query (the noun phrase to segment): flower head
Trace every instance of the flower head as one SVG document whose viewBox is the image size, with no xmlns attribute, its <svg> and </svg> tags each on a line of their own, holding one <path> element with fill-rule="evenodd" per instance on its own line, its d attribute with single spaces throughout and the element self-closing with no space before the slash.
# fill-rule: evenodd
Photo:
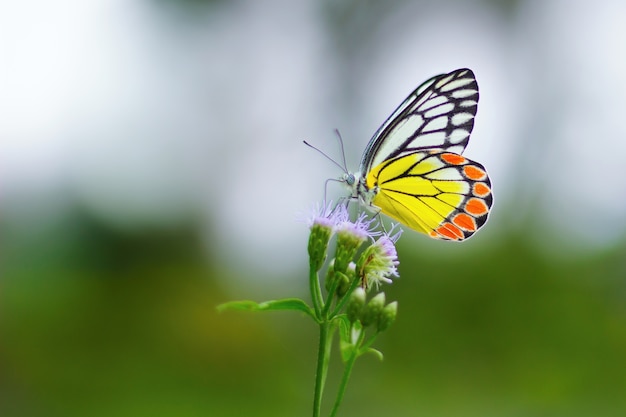
<svg viewBox="0 0 626 417">
<path fill-rule="evenodd" d="M 315 226 L 327 227 L 333 229 L 340 223 L 348 219 L 348 213 L 346 207 L 343 205 L 335 205 L 331 200 L 327 203 L 322 204 L 318 203 L 302 216 L 303 220 L 311 230 Z"/>
<path fill-rule="evenodd" d="M 347 215 L 347 209 L 346 212 L 346 217 L 337 222 L 335 229 L 339 235 L 344 234 L 351 235 L 360 240 L 364 241 L 369 237 L 378 235 L 378 232 L 373 231 L 373 227 L 374 219 L 368 219 L 366 213 L 361 213 L 355 221 L 350 221 Z"/>
<path fill-rule="evenodd" d="M 374 286 L 378 288 L 381 283 L 392 283 L 391 276 L 398 277 L 397 266 L 399 263 L 395 244 L 403 231 L 400 229 L 394 234 L 392 234 L 395 228 L 395 225 L 389 233 L 384 234 L 363 252 L 357 263 L 357 268 L 366 288 L 370 288 Z"/>
<path fill-rule="evenodd" d="M 372 228 L 373 219 L 367 219 L 367 216 L 363 213 L 353 222 L 346 219 L 338 223 L 335 228 L 337 235 L 337 247 L 335 257 L 335 262 L 334 267 L 336 271 L 345 272 L 349 264 L 353 259 L 359 248 L 366 240 L 374 235 Z"/>
<path fill-rule="evenodd" d="M 347 217 L 347 210 L 342 206 L 333 207 L 333 202 L 327 204 L 315 206 L 306 217 L 305 221 L 311 231 L 309 239 L 308 248 L 311 269 L 316 271 L 320 270 L 326 258 L 326 253 L 330 239 L 335 228 L 339 222 L 343 222 L 345 217 Z"/>
</svg>

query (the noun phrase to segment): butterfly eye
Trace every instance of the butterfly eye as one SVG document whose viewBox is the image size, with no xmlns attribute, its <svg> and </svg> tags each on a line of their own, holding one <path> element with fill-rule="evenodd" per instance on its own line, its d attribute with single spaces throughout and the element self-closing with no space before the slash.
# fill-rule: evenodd
<svg viewBox="0 0 626 417">
<path fill-rule="evenodd" d="M 352 186 L 353 186 L 355 182 L 355 178 L 354 174 L 350 173 L 345 176 L 345 181 L 347 185 Z"/>
</svg>

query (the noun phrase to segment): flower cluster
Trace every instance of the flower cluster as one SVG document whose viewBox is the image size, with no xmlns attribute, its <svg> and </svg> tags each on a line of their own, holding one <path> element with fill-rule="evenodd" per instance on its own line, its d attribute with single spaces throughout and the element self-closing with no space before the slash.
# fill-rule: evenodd
<svg viewBox="0 0 626 417">
<path fill-rule="evenodd" d="M 373 287 L 378 288 L 381 283 L 392 283 L 392 277 L 398 277 L 397 267 L 398 259 L 395 245 L 403 230 L 392 227 L 389 233 L 382 233 L 375 230 L 377 225 L 374 219 L 368 218 L 364 212 L 351 222 L 346 205 L 339 204 L 333 207 L 332 202 L 326 205 L 317 206 L 307 218 L 307 224 L 311 231 L 308 248 L 311 266 L 315 271 L 319 271 L 326 260 L 326 254 L 330 240 L 334 234 L 337 238 L 337 245 L 327 281 L 327 287 L 337 274 L 346 275 L 348 279 L 354 273 L 360 278 L 362 287 L 368 289 Z M 354 259 L 365 242 L 371 242 L 361 253 L 355 264 Z"/>
<path fill-rule="evenodd" d="M 403 231 L 393 226 L 389 232 L 376 232 L 378 224 L 364 213 L 351 222 L 346 205 L 341 204 L 334 206 L 330 204 L 316 207 L 306 220 L 311 231 L 308 247 L 311 271 L 317 274 L 326 262 L 326 256 L 331 238 L 336 235 L 336 246 L 333 257 L 328 264 L 325 282 L 325 287 L 330 297 L 324 304 L 328 307 L 336 296 L 337 311 L 344 307 L 351 331 L 350 336 L 345 338 L 342 349 L 344 353 L 361 345 L 364 329 L 371 326 L 379 333 L 387 329 L 395 319 L 397 311 L 397 302 L 385 304 L 385 294 L 381 292 L 372 297 L 368 303 L 366 292 L 374 287 L 377 291 L 382 283 L 390 284 L 393 277 L 398 277 L 397 265 L 399 264 L 395 244 Z M 315 277 L 312 293 L 317 293 L 318 284 Z"/>
<path fill-rule="evenodd" d="M 361 286 L 352 293 L 347 306 L 347 317 L 351 323 L 360 322 L 363 327 L 375 325 L 378 332 L 386 330 L 395 320 L 397 312 L 397 302 L 395 301 L 385 305 L 385 293 L 380 293 L 375 296 L 366 304 L 366 296 L 365 291 Z"/>
</svg>

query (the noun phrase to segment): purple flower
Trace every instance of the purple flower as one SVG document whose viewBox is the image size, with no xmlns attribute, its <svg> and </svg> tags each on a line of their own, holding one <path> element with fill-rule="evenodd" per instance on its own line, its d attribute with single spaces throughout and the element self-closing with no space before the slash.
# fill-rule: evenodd
<svg viewBox="0 0 626 417">
<path fill-rule="evenodd" d="M 393 233 L 396 226 L 393 226 L 390 232 L 384 234 L 364 251 L 357 263 L 357 270 L 368 289 L 374 286 L 378 288 L 381 283 L 392 283 L 391 277 L 398 277 L 397 265 L 399 264 L 397 253 L 395 245 L 403 230 L 399 229 L 394 235 Z"/>
<path fill-rule="evenodd" d="M 336 272 L 345 273 L 349 265 L 353 260 L 358 250 L 367 239 L 372 237 L 375 233 L 372 228 L 373 220 L 368 218 L 364 212 L 353 222 L 346 219 L 338 223 L 335 228 L 337 235 L 337 245 L 335 255 L 335 259 L 334 268 Z"/>
<path fill-rule="evenodd" d="M 310 268 L 316 271 L 320 270 L 326 258 L 326 253 L 330 239 L 337 224 L 347 217 L 347 211 L 344 206 L 333 207 L 332 201 L 327 204 L 318 205 L 310 211 L 305 221 L 311 231 L 309 238 L 308 248 Z"/>
<path fill-rule="evenodd" d="M 347 216 L 336 224 L 335 231 L 338 234 L 347 234 L 351 235 L 356 239 L 363 242 L 369 237 L 377 236 L 380 232 L 374 232 L 373 227 L 374 219 L 367 219 L 366 213 L 361 213 L 357 219 L 353 222 L 349 220 Z M 347 215 L 347 209 L 345 214 Z"/>
<path fill-rule="evenodd" d="M 307 213 L 303 216 L 305 224 L 310 228 L 317 225 L 318 226 L 326 227 L 334 230 L 337 225 L 347 220 L 349 216 L 346 207 L 343 205 L 339 205 L 335 206 L 331 200 L 330 202 L 323 204 L 318 203 Z"/>
</svg>

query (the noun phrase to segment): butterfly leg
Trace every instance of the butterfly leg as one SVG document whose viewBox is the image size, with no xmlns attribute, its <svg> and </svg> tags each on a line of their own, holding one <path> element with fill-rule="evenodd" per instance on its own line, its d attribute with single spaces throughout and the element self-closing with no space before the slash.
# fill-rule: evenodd
<svg viewBox="0 0 626 417">
<path fill-rule="evenodd" d="M 373 204 L 370 203 L 366 205 L 364 204 L 360 204 L 358 205 L 359 209 L 362 207 L 366 207 L 369 211 L 374 213 L 373 215 L 377 220 L 378 224 L 380 225 L 382 229 L 385 234 L 387 233 L 381 214 L 382 210 L 378 207 Z"/>
<path fill-rule="evenodd" d="M 387 231 L 384 224 L 381 214 L 381 210 L 377 207 L 372 207 L 377 210 L 375 216 L 377 217 L 378 223 L 382 229 L 384 234 L 387 234 Z"/>
</svg>

